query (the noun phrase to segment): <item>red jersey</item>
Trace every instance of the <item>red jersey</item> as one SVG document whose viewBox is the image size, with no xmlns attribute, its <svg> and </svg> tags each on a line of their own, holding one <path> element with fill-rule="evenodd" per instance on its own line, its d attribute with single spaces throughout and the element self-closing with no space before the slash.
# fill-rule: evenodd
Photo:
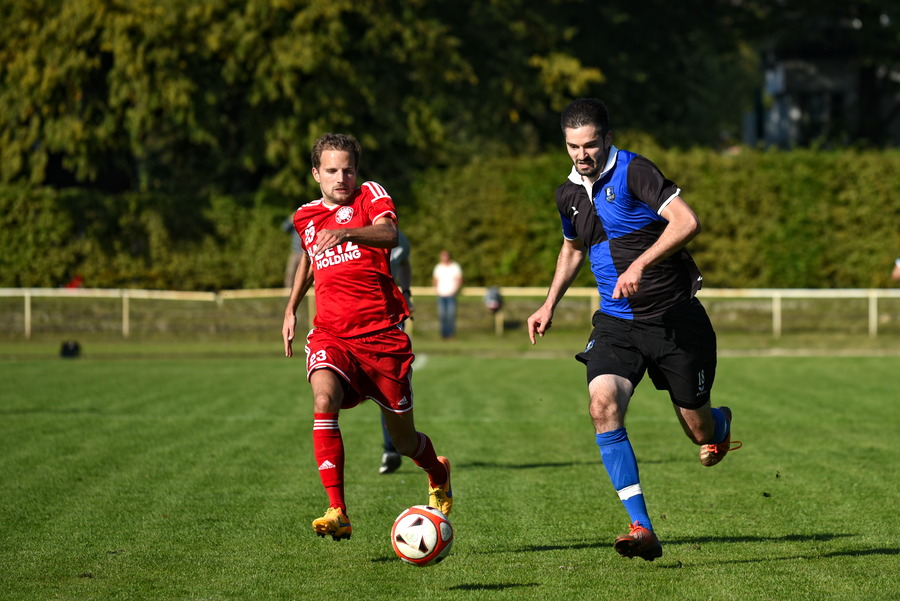
<svg viewBox="0 0 900 601">
<path fill-rule="evenodd" d="M 391 274 L 389 261 L 390 249 L 370 247 L 349 242 L 345 242 L 321 254 L 316 254 L 315 243 L 318 230 L 366 227 L 386 216 L 396 220 L 396 214 L 392 199 L 383 187 L 374 182 L 365 182 L 354 194 L 348 205 L 328 207 L 322 198 L 303 205 L 294 214 L 294 226 L 300 235 L 302 247 L 309 256 L 313 267 L 316 307 L 313 327 L 327 330 L 340 337 L 358 336 L 385 329 L 403 322 L 409 315 L 408 307 Z"/>
</svg>

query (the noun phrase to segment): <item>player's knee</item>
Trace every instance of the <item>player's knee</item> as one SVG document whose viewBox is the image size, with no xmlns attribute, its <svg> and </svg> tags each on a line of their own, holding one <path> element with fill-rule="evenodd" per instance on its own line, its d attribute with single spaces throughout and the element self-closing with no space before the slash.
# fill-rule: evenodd
<svg viewBox="0 0 900 601">
<path fill-rule="evenodd" d="M 317 413 L 338 413 L 341 407 L 341 400 L 332 395 L 322 393 L 314 396 L 314 411 Z"/>
<path fill-rule="evenodd" d="M 418 450 L 419 445 L 418 436 L 408 437 L 402 437 L 392 438 L 395 447 L 400 454 L 412 458 Z"/>
<path fill-rule="evenodd" d="M 601 399 L 592 399 L 590 404 L 589 411 L 592 420 L 599 431 L 608 431 L 621 426 L 624 422 L 624 418 L 618 404 L 614 402 L 607 402 Z"/>
</svg>

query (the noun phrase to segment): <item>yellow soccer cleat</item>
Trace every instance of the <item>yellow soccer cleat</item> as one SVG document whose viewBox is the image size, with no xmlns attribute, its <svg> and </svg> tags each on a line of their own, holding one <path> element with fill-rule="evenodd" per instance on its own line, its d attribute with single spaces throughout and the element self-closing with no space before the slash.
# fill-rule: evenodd
<svg viewBox="0 0 900 601">
<path fill-rule="evenodd" d="M 313 520 L 312 527 L 315 533 L 321 537 L 328 535 L 332 536 L 333 540 L 351 539 L 352 529 L 349 519 L 346 515 L 340 508 L 330 507 L 323 517 Z"/>
<path fill-rule="evenodd" d="M 451 468 L 449 460 L 445 457 L 439 455 L 438 461 L 444 465 L 447 472 L 447 480 L 442 486 L 438 487 L 429 488 L 429 501 L 428 505 L 437 509 L 442 512 L 445 516 L 449 516 L 453 503 L 453 496 L 451 484 L 450 473 Z"/>
</svg>

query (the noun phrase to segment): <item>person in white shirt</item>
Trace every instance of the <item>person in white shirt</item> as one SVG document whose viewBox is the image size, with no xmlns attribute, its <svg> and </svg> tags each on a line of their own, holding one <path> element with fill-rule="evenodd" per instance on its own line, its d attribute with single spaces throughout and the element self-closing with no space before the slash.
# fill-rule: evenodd
<svg viewBox="0 0 900 601">
<path fill-rule="evenodd" d="M 433 283 L 438 299 L 438 312 L 442 339 L 448 340 L 454 337 L 456 326 L 456 318 L 457 296 L 463 284 L 463 273 L 461 267 L 457 262 L 453 261 L 449 251 L 443 250 L 440 255 L 440 262 L 433 268 Z"/>
</svg>

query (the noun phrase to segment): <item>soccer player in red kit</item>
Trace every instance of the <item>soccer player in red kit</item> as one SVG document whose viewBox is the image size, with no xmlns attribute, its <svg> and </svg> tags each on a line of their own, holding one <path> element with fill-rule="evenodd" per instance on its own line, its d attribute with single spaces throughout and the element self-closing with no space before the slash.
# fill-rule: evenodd
<svg viewBox="0 0 900 601">
<path fill-rule="evenodd" d="M 338 423 L 339 409 L 349 409 L 369 398 L 379 405 L 396 449 L 428 473 L 430 505 L 449 515 L 453 503 L 449 460 L 436 454 L 430 438 L 414 428 L 411 370 L 414 357 L 408 335 L 399 327 L 409 315 L 407 303 L 393 280 L 389 264 L 390 249 L 398 245 L 397 217 L 393 201 L 382 186 L 371 181 L 355 186 L 361 147 L 354 137 L 341 134 L 326 134 L 315 142 L 312 152 L 312 174 L 321 187 L 322 197 L 299 207 L 294 216 L 294 225 L 300 235 L 304 252 L 296 272 L 282 327 L 286 356 L 291 357 L 299 303 L 315 281 L 316 315 L 306 341 L 307 375 L 312 389 L 314 406 L 313 446 L 320 477 L 331 503 L 324 516 L 313 521 L 312 528 L 319 536 L 331 535 L 334 540 L 349 539 L 352 531 L 344 495 L 344 447 Z"/>
</svg>

